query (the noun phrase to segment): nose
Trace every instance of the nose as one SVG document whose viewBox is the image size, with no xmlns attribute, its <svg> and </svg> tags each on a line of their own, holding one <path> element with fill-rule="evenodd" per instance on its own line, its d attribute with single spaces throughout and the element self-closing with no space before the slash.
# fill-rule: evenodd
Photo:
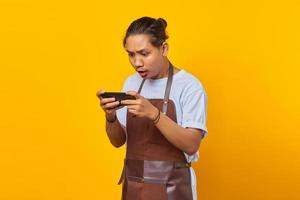
<svg viewBox="0 0 300 200">
<path fill-rule="evenodd" d="M 138 68 L 143 66 L 143 60 L 140 58 L 136 57 L 133 62 L 135 68 Z"/>
</svg>

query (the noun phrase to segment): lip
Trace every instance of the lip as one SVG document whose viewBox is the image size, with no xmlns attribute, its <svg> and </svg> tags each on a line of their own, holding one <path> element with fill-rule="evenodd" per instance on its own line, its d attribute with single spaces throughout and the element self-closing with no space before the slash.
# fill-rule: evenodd
<svg viewBox="0 0 300 200">
<path fill-rule="evenodd" d="M 147 70 L 141 69 L 143 68 L 139 68 L 135 71 L 140 72 L 145 72 Z"/>
<path fill-rule="evenodd" d="M 141 75 L 139 76 L 146 77 L 147 76 L 147 72 L 145 71 L 139 71 L 137 72 Z"/>
</svg>

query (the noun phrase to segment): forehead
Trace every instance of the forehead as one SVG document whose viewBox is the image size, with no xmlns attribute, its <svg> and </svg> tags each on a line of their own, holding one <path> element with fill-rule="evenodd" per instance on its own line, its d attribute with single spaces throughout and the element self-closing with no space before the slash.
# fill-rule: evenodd
<svg viewBox="0 0 300 200">
<path fill-rule="evenodd" d="M 151 44 L 150 40 L 150 36 L 145 34 L 137 34 L 135 35 L 130 35 L 126 40 L 125 48 L 129 51 L 138 51 L 142 49 L 152 49 L 155 47 Z"/>
</svg>

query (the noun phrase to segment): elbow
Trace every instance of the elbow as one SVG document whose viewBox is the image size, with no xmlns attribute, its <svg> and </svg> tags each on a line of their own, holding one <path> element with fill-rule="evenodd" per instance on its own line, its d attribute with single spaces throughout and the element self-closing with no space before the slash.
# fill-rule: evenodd
<svg viewBox="0 0 300 200">
<path fill-rule="evenodd" d="M 190 156 L 196 154 L 199 149 L 203 135 L 200 136 L 202 137 L 197 137 L 190 142 L 191 144 L 188 145 L 186 151 L 184 152 Z"/>
<path fill-rule="evenodd" d="M 194 145 L 196 146 L 193 146 L 187 149 L 187 150 L 184 152 L 190 156 L 195 155 L 193 154 L 197 153 L 198 149 L 199 149 L 199 145 Z"/>
<path fill-rule="evenodd" d="M 111 144 L 116 148 L 118 148 L 124 145 L 126 141 L 125 139 L 123 140 L 124 139 L 120 140 L 116 140 L 112 138 L 109 138 Z"/>
<path fill-rule="evenodd" d="M 198 150 L 200 146 L 201 140 L 197 140 L 199 141 L 195 141 L 192 145 L 189 145 L 185 151 L 185 153 L 189 155 L 190 156 L 195 155 L 193 154 L 197 153 Z"/>
<path fill-rule="evenodd" d="M 122 145 L 122 144 L 120 145 L 112 145 L 116 148 L 120 148 Z"/>
<path fill-rule="evenodd" d="M 121 148 L 119 147 L 123 146 L 124 143 L 115 143 L 111 142 L 112 145 L 116 148 Z"/>
</svg>

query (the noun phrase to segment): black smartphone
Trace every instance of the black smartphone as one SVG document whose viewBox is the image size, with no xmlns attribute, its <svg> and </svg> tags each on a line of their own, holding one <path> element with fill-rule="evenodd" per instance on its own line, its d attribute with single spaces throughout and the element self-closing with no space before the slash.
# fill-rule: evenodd
<svg viewBox="0 0 300 200">
<path fill-rule="evenodd" d="M 117 101 L 126 100 L 130 99 L 128 100 L 135 100 L 136 98 L 134 96 L 126 94 L 127 93 L 121 92 L 105 92 L 99 95 L 103 98 L 113 98 L 113 96 L 116 100 Z"/>
</svg>

